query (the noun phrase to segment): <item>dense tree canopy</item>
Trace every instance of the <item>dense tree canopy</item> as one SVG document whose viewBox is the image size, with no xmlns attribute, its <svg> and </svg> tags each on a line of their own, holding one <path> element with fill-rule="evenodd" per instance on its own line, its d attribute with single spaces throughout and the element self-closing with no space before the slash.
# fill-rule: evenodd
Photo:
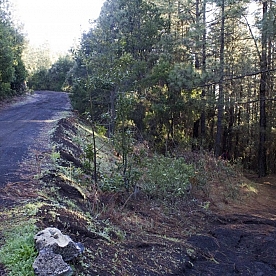
<svg viewBox="0 0 276 276">
<path fill-rule="evenodd" d="M 24 46 L 24 38 L 19 29 L 15 27 L 10 17 L 8 10 L 8 1 L 2 0 L 0 2 L 0 100 L 11 95 L 22 92 L 25 88 L 24 82 L 26 78 L 27 74 L 24 64 L 22 60 L 22 54 Z"/>
<path fill-rule="evenodd" d="M 38 90 L 43 90 L 60 91 L 67 90 L 68 84 L 69 86 L 70 81 L 67 77 L 69 77 L 70 70 L 72 69 L 74 63 L 72 59 L 69 55 L 59 57 L 57 61 L 51 64 L 51 60 L 49 54 L 45 53 L 42 47 L 39 52 L 35 51 L 30 53 L 32 54 L 28 57 L 35 55 L 37 63 L 34 69 L 30 73 L 28 80 L 28 85 L 31 89 Z"/>
<path fill-rule="evenodd" d="M 274 65 L 275 53 L 275 3 L 271 0 L 264 1 L 200 0 L 106 0 L 99 17 L 91 26 L 90 30 L 83 34 L 78 48 L 72 51 L 73 59 L 69 56 L 61 57 L 52 66 L 47 47 L 25 50 L 23 59 L 24 38 L 19 28 L 15 27 L 11 19 L 8 7 L 8 0 L 0 0 L 0 99 L 23 91 L 28 70 L 29 76 L 28 83 L 32 89 L 65 90 L 72 92 L 72 105 L 82 113 L 89 113 L 94 122 L 105 127 L 109 136 L 113 136 L 119 131 L 131 131 L 134 138 L 146 140 L 154 150 L 167 154 L 174 154 L 188 149 L 210 151 L 216 156 L 241 162 L 246 168 L 256 170 L 261 177 L 270 172 L 276 172 L 275 159 L 275 102 L 274 89 L 275 69 Z"/>
<path fill-rule="evenodd" d="M 240 162 L 247 168 L 258 171 L 260 176 L 276 171 L 275 162 L 275 98 L 273 94 L 275 73 L 274 63 L 275 47 L 275 5 L 274 1 L 190 0 L 169 1 L 165 0 L 107 0 L 104 4 L 99 18 L 93 22 L 89 31 L 83 34 L 79 47 L 73 51 L 74 61 L 69 69 L 62 62 L 54 65 L 46 75 L 54 77 L 59 67 L 66 67 L 66 86 L 72 93 L 72 104 L 82 113 L 89 112 L 95 122 L 104 126 L 111 137 L 118 131 L 131 131 L 135 138 L 146 140 L 154 150 L 168 154 L 176 154 L 189 149 L 211 151 L 218 157 L 225 158 Z"/>
</svg>

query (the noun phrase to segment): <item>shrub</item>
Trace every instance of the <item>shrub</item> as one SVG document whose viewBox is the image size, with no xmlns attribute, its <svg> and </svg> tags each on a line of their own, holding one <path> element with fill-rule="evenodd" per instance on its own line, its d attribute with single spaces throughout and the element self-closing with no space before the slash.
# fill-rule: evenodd
<svg viewBox="0 0 276 276">
<path fill-rule="evenodd" d="M 190 179 L 194 174 L 194 170 L 192 165 L 186 164 L 183 158 L 173 158 L 161 156 L 156 156 L 150 159 L 145 159 L 145 172 L 143 178 L 143 188 L 146 193 L 153 197 L 160 198 L 160 199 L 181 197 L 186 195 L 188 190 L 190 189 Z"/>
<path fill-rule="evenodd" d="M 5 234 L 5 244 L 1 247 L 0 252 L 0 260 L 5 266 L 9 272 L 8 276 L 33 276 L 34 274 L 32 266 L 37 254 L 34 243 L 34 235 L 36 231 L 36 227 L 30 224 L 18 226 L 9 232 Z"/>
<path fill-rule="evenodd" d="M 214 193 L 218 194 L 219 192 L 223 193 L 225 198 L 238 199 L 240 191 L 239 190 L 243 182 L 242 172 L 237 164 L 233 164 L 229 161 L 218 158 L 215 158 L 212 154 L 208 153 L 203 153 L 185 152 L 183 156 L 186 163 L 194 166 L 195 172 L 195 176 L 191 179 L 193 186 L 196 190 L 202 191 L 205 196 L 210 197 Z M 219 188 L 221 189 L 214 188 L 214 183 L 219 183 Z"/>
</svg>

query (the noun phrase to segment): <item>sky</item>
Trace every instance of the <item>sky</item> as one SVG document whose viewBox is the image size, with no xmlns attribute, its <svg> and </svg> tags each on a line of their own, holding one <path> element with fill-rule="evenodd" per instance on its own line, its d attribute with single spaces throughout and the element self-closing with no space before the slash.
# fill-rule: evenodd
<svg viewBox="0 0 276 276">
<path fill-rule="evenodd" d="M 14 12 L 14 17 L 22 23 L 24 27 L 23 32 L 27 34 L 27 38 L 32 46 L 38 47 L 47 42 L 53 52 L 65 52 L 67 51 L 78 42 L 78 40 L 83 32 L 89 30 L 89 20 L 97 19 L 100 13 L 104 0 L 10 0 L 9 2 L 12 4 Z"/>
</svg>

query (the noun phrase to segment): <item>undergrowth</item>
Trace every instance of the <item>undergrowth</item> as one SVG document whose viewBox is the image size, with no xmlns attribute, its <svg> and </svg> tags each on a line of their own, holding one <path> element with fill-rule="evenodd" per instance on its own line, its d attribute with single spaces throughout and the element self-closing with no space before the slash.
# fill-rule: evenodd
<svg viewBox="0 0 276 276">
<path fill-rule="evenodd" d="M 185 198 L 188 193 L 195 197 L 194 190 L 203 191 L 205 202 L 200 207 L 207 210 L 210 204 L 209 199 L 214 189 L 214 182 L 220 183 L 216 191 L 222 188 L 224 198 L 238 198 L 239 188 L 242 184 L 242 173 L 228 161 L 217 159 L 206 153 L 199 153 L 185 152 L 182 156 L 168 157 L 160 155 L 152 155 L 146 146 L 133 144 L 128 153 L 127 171 L 123 172 L 122 167 L 122 157 L 114 154 L 113 149 L 107 138 L 97 136 L 97 152 L 99 183 L 93 187 L 91 167 L 93 160 L 91 141 L 91 133 L 89 129 L 79 124 L 77 133 L 67 133 L 66 141 L 72 141 L 68 145 L 78 147 L 84 152 L 82 156 L 72 156 L 82 162 L 82 166 L 78 167 L 69 162 L 64 166 L 58 149 L 54 144 L 50 157 L 54 169 L 53 174 L 67 184 L 75 188 L 82 199 L 66 198 L 58 192 L 59 188 L 54 182 L 52 186 L 48 181 L 40 195 L 48 201 L 55 202 L 52 208 L 46 208 L 48 220 L 51 214 L 52 217 L 49 223 L 58 222 L 60 207 L 67 209 L 68 216 L 84 223 L 89 231 L 109 242 L 110 242 L 115 232 L 117 239 L 124 239 L 125 235 L 124 231 L 115 227 L 111 221 L 106 221 L 96 228 L 94 217 L 100 217 L 101 212 L 107 214 L 110 210 L 110 217 L 114 216 L 116 194 L 121 194 L 126 197 L 117 201 L 124 207 L 133 199 L 132 194 L 140 192 L 148 198 L 160 200 L 166 204 L 166 199 L 171 200 Z M 24 224 L 17 225 L 4 233 L 5 242 L 0 250 L 0 261 L 8 271 L 8 276 L 34 276 L 32 265 L 37 254 L 34 244 L 34 236 L 37 230 L 34 222 L 30 221 Z M 40 207 L 29 205 L 27 215 L 35 215 Z M 71 227 L 71 222 L 65 221 L 63 226 L 65 230 Z M 100 199 L 103 194 L 112 198 L 105 202 Z M 86 209 L 79 208 L 80 201 L 85 204 Z M 150 225 L 155 224 L 152 219 Z M 142 223 L 137 220 L 137 225 Z M 126 180 L 129 185 L 125 186 Z"/>
<path fill-rule="evenodd" d="M 222 159 L 217 159 L 209 153 L 201 152 L 193 152 L 187 151 L 173 157 L 169 157 L 161 155 L 152 155 L 144 143 L 140 143 L 132 141 L 126 153 L 127 157 L 114 154 L 114 146 L 110 140 L 100 135 L 96 135 L 97 148 L 94 150 L 91 140 L 91 131 L 88 126 L 83 125 L 80 121 L 78 124 L 78 131 L 73 136 L 68 131 L 67 135 L 82 150 L 83 154 L 79 157 L 79 161 L 83 164 L 83 168 L 76 168 L 70 164 L 66 167 L 56 166 L 59 171 L 69 179 L 74 182 L 83 187 L 87 187 L 91 186 L 93 177 L 92 162 L 93 164 L 93 151 L 96 150 L 97 158 L 98 188 L 103 192 L 119 193 L 122 192 L 135 193 L 139 190 L 150 198 L 165 199 L 181 198 L 195 190 L 200 191 L 204 194 L 204 197 L 210 197 L 215 182 L 219 183 L 224 198 L 235 199 L 239 198 L 239 190 L 242 184 L 241 172 L 236 165 Z M 56 162 L 60 157 L 54 150 L 52 161 Z M 122 152 L 119 147 L 116 152 Z"/>
<path fill-rule="evenodd" d="M 190 189 L 190 180 L 194 173 L 194 169 L 192 165 L 186 164 L 184 158 L 173 158 L 162 156 L 155 156 L 151 158 L 146 158 L 143 163 L 144 163 L 144 174 L 141 180 L 142 187 L 147 194 L 154 198 L 164 199 L 169 198 L 173 198 L 186 196 Z"/>
<path fill-rule="evenodd" d="M 189 152 L 185 152 L 183 155 L 183 159 L 186 164 L 191 164 L 194 168 L 195 175 L 190 179 L 194 190 L 201 191 L 207 198 L 211 197 L 215 194 L 224 198 L 224 200 L 235 200 L 239 198 L 240 194 L 240 190 L 244 183 L 244 179 L 242 171 L 237 164 L 234 164 L 227 160 L 216 158 L 210 153 L 203 152 L 199 153 Z"/>
<path fill-rule="evenodd" d="M 18 225 L 8 231 L 4 233 L 5 243 L 0 250 L 0 262 L 4 264 L 4 265 L 8 271 L 8 276 L 34 276 L 32 265 L 37 255 L 34 242 L 34 236 L 37 230 L 36 226 L 30 220 L 30 222 Z"/>
</svg>

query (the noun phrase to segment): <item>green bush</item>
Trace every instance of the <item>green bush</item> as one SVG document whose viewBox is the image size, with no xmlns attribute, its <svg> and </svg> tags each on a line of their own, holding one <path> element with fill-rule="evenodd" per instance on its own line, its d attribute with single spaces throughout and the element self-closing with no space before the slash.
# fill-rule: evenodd
<svg viewBox="0 0 276 276">
<path fill-rule="evenodd" d="M 171 198 L 181 197 L 186 195 L 190 188 L 190 178 L 194 176 L 194 170 L 192 165 L 186 164 L 183 158 L 173 158 L 161 156 L 156 156 L 153 158 L 145 160 L 145 169 L 143 179 L 143 190 L 148 194 L 153 197 L 162 199 Z"/>
<path fill-rule="evenodd" d="M 0 262 L 3 263 L 9 272 L 8 275 L 11 276 L 34 276 L 34 272 L 32 266 L 37 254 L 34 243 L 34 236 L 37 230 L 35 225 L 27 224 L 29 225 L 22 225 L 18 226 L 11 231 L 5 234 L 5 244 L 1 247 L 0 252 Z"/>
<path fill-rule="evenodd" d="M 100 184 L 100 187 L 102 191 L 107 192 L 105 191 L 110 191 L 115 192 L 122 191 L 125 189 L 124 184 L 124 180 L 122 175 L 118 170 L 114 170 L 114 168 L 111 172 L 111 175 L 106 176 L 106 175 L 102 177 L 102 180 Z"/>
</svg>

